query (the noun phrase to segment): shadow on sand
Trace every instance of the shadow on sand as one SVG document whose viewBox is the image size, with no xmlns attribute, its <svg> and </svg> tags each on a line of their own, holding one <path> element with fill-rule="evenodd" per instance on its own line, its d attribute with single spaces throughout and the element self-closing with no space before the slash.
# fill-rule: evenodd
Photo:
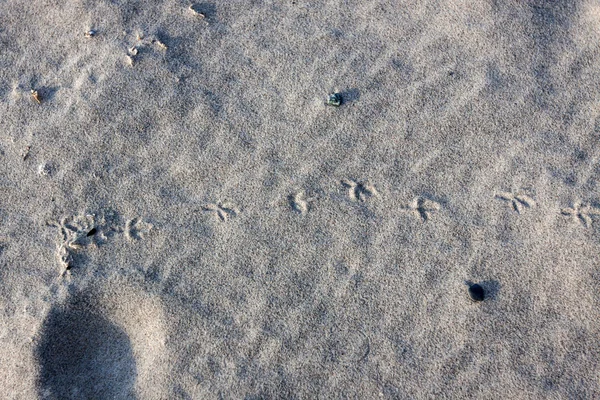
<svg viewBox="0 0 600 400">
<path fill-rule="evenodd" d="M 136 367 L 129 338 L 123 330 L 105 318 L 83 299 L 79 298 L 67 304 L 53 309 L 46 318 L 37 350 L 37 355 L 40 366 L 39 387 L 40 397 L 44 399 L 131 399 L 135 398 L 134 387 L 136 376 Z"/>
</svg>

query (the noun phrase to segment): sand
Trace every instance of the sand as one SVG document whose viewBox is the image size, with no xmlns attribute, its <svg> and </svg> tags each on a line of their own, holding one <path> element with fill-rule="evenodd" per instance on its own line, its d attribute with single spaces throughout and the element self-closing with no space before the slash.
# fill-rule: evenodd
<svg viewBox="0 0 600 400">
<path fill-rule="evenodd" d="M 553 1 L 235 0 L 192 3 L 180 0 L 96 1 L 7 0 L 0 2 L 0 393 L 2 399 L 320 399 L 541 398 L 588 399 L 600 397 L 600 4 L 594 0 Z M 485 289 L 485 300 L 473 302 L 467 288 L 476 282 Z M 327 94 L 340 92 L 344 99 L 340 107 L 326 106 Z"/>
</svg>

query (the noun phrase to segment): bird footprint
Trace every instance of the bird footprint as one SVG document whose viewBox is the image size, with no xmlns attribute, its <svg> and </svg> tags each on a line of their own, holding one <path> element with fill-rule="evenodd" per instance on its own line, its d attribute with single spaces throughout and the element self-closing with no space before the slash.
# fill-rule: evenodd
<svg viewBox="0 0 600 400">
<path fill-rule="evenodd" d="M 125 228 L 125 233 L 126 237 L 130 240 L 139 240 L 143 239 L 145 235 L 149 233 L 153 226 L 152 224 L 143 221 L 141 218 L 137 217 L 127 221 Z"/>
<path fill-rule="evenodd" d="M 423 222 L 428 221 L 431 217 L 432 213 L 439 211 L 440 207 L 439 203 L 422 197 L 416 197 L 410 204 L 403 208 L 405 210 L 416 214 L 420 216 Z"/>
<path fill-rule="evenodd" d="M 290 206 L 294 211 L 298 213 L 303 215 L 307 213 L 310 207 L 309 203 L 316 199 L 312 197 L 307 199 L 303 191 L 294 194 L 291 194 L 288 198 Z"/>
<path fill-rule="evenodd" d="M 374 186 L 368 182 L 358 182 L 348 179 L 344 179 L 340 182 L 348 189 L 348 194 L 351 200 L 364 202 L 367 198 L 375 196 L 378 194 Z"/>
<path fill-rule="evenodd" d="M 81 216 L 74 216 L 66 217 L 59 221 L 49 220 L 46 225 L 58 228 L 60 230 L 61 240 L 57 246 L 57 257 L 64 271 L 70 270 L 73 265 L 73 252 L 80 250 L 91 245 L 99 245 L 105 242 L 106 238 L 102 231 L 104 219 L 92 214 Z"/>
<path fill-rule="evenodd" d="M 572 208 L 565 208 L 561 210 L 561 214 L 574 217 L 578 219 L 586 228 L 591 226 L 592 222 L 592 216 L 600 216 L 600 209 L 584 203 L 576 202 Z"/>
<path fill-rule="evenodd" d="M 515 194 L 506 192 L 500 192 L 495 197 L 505 201 L 510 202 L 513 208 L 517 213 L 521 213 L 522 208 L 527 207 L 525 208 L 530 208 L 534 207 L 536 203 L 532 198 L 527 195 L 520 193 Z"/>
<path fill-rule="evenodd" d="M 221 203 L 220 201 L 215 204 L 209 204 L 202 207 L 204 211 L 212 212 L 216 214 L 221 221 L 224 222 L 237 215 L 240 211 L 233 204 L 226 202 Z"/>
</svg>

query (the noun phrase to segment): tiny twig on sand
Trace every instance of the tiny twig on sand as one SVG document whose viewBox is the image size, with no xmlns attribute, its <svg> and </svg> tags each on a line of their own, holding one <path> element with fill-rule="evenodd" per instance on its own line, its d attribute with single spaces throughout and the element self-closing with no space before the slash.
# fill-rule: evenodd
<svg viewBox="0 0 600 400">
<path fill-rule="evenodd" d="M 31 95 L 34 100 L 39 104 L 41 104 L 42 100 L 40 95 L 37 90 L 32 89 L 31 91 Z"/>
</svg>

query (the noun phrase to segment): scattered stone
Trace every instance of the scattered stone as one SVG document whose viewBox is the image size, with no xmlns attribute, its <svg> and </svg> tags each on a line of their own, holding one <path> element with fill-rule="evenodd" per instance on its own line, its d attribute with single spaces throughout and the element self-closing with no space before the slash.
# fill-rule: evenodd
<svg viewBox="0 0 600 400">
<path fill-rule="evenodd" d="M 331 93 L 333 94 L 329 94 L 327 100 L 326 104 L 332 106 L 340 106 L 342 103 L 342 95 L 339 93 Z"/>
<path fill-rule="evenodd" d="M 473 301 L 479 302 L 484 300 L 485 296 L 485 292 L 482 286 L 478 284 L 471 284 L 468 290 L 470 296 Z"/>
</svg>

